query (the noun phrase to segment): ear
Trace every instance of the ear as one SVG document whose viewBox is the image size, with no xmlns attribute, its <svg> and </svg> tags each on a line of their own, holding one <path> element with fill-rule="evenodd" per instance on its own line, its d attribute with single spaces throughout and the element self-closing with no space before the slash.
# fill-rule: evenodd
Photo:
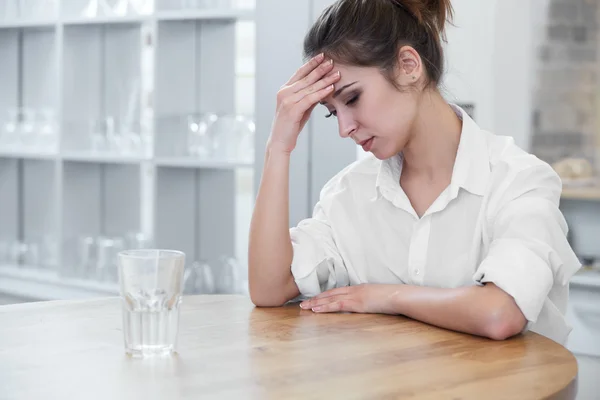
<svg viewBox="0 0 600 400">
<path fill-rule="evenodd" d="M 424 70 L 421 57 L 413 47 L 409 46 L 402 46 L 398 52 L 398 58 L 397 79 L 400 86 L 404 86 L 413 85 L 421 81 L 421 79 L 424 74 Z"/>
</svg>

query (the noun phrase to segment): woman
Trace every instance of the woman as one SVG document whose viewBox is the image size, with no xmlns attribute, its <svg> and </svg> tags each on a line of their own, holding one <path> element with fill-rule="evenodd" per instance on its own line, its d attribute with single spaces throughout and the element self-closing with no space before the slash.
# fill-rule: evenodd
<svg viewBox="0 0 600 400">
<path fill-rule="evenodd" d="M 379 313 L 403 315 L 444 328 L 501 340 L 530 329 L 563 344 L 571 329 L 564 319 L 568 298 L 568 281 L 580 266 L 566 239 L 567 225 L 558 207 L 562 182 L 547 164 L 518 148 L 511 138 L 494 135 L 479 128 L 461 108 L 446 103 L 438 90 L 443 68 L 442 40 L 446 21 L 453 15 L 450 0 L 340 0 L 325 10 L 305 37 L 304 50 L 308 60 L 277 93 L 277 109 L 266 151 L 264 169 L 251 224 L 249 254 L 249 277 L 251 300 L 258 306 L 279 306 L 294 299 L 304 299 L 299 306 L 317 313 L 338 312 Z M 340 137 L 352 139 L 371 155 L 345 168 L 325 185 L 311 218 L 288 230 L 288 197 L 290 157 L 298 136 L 316 106 L 322 104 L 338 120 Z"/>
</svg>

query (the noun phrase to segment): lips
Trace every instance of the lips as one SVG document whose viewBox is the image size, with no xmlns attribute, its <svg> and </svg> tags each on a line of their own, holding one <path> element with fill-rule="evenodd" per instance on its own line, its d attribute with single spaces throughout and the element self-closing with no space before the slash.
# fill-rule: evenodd
<svg viewBox="0 0 600 400">
<path fill-rule="evenodd" d="M 371 137 L 371 138 L 365 140 L 358 143 L 361 147 L 362 145 L 363 150 L 367 152 L 370 151 L 374 138 L 375 137 Z"/>
<path fill-rule="evenodd" d="M 360 142 L 358 142 L 358 145 L 363 146 L 370 140 L 373 138 L 371 137 L 372 138 L 368 138 Z"/>
</svg>

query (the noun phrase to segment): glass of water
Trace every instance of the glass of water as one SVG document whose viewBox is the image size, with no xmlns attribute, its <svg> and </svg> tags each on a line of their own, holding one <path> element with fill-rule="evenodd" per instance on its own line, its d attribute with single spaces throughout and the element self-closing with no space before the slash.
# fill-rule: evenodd
<svg viewBox="0 0 600 400">
<path fill-rule="evenodd" d="M 175 352 L 178 332 L 179 310 L 182 298 L 184 265 L 185 261 L 185 254 L 179 251 L 146 249 L 122 251 L 118 254 L 119 261 L 119 269 L 120 291 L 122 303 L 124 340 L 126 353 L 136 357 L 141 357 L 157 355 L 168 355 Z"/>
</svg>

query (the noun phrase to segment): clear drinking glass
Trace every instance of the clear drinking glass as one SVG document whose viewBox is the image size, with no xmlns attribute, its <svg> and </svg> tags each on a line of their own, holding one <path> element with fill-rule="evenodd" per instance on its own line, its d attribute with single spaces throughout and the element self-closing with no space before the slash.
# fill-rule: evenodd
<svg viewBox="0 0 600 400">
<path fill-rule="evenodd" d="M 122 303 L 124 342 L 126 353 L 136 357 L 142 357 L 156 355 L 168 355 L 175 352 L 178 332 L 179 312 L 182 297 L 185 256 L 183 252 L 168 250 L 141 249 L 124 251 L 119 253 L 119 269 L 120 291 Z"/>
</svg>

